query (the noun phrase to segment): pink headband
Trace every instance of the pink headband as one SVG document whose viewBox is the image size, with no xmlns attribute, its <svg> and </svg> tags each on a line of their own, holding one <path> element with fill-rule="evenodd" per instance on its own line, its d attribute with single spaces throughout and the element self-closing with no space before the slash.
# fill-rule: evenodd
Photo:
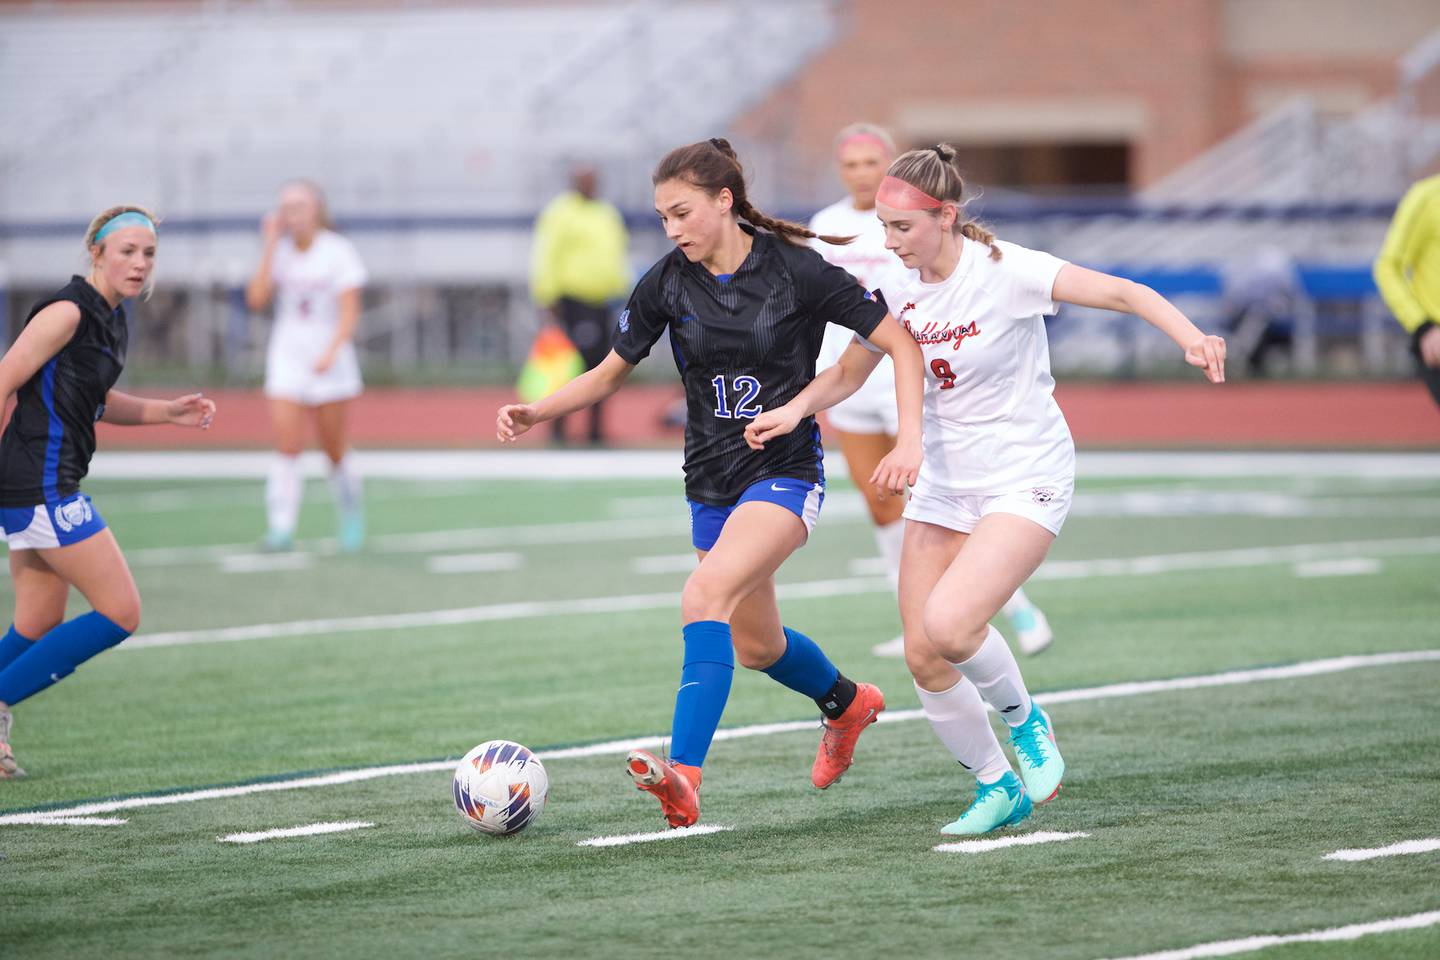
<svg viewBox="0 0 1440 960">
<path fill-rule="evenodd" d="M 871 133 L 859 132 L 850 135 L 841 140 L 836 147 L 837 156 L 848 145 L 860 143 L 868 143 L 877 146 L 887 155 L 891 154 L 892 148 L 881 138 Z"/>
<path fill-rule="evenodd" d="M 898 209 L 907 210 L 930 210 L 939 208 L 944 204 L 923 191 L 900 179 L 887 175 L 882 181 L 876 196 L 876 202 Z"/>
</svg>

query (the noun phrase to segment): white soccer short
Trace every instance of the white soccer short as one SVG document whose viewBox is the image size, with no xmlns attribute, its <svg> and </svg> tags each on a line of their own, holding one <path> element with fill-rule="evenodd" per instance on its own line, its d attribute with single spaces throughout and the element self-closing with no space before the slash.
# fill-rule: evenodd
<svg viewBox="0 0 1440 960">
<path fill-rule="evenodd" d="M 983 517 L 993 513 L 1006 513 L 1021 516 L 1036 523 L 1058 536 L 1068 514 L 1073 495 L 1074 479 L 1065 479 L 999 495 L 955 495 L 929 492 L 918 488 L 912 492 L 903 514 L 904 518 L 936 525 L 969 534 Z"/>
<path fill-rule="evenodd" d="M 834 429 L 853 434 L 884 434 L 892 437 L 898 434 L 898 416 L 893 371 L 887 357 L 855 393 L 826 411 L 829 424 Z"/>
<path fill-rule="evenodd" d="M 332 366 L 323 373 L 317 373 L 312 369 L 321 352 L 309 345 L 282 337 L 274 337 L 268 349 L 264 390 L 265 396 L 311 406 L 351 399 L 361 394 L 363 387 L 356 352 L 352 344 L 346 344 L 339 351 Z"/>
</svg>

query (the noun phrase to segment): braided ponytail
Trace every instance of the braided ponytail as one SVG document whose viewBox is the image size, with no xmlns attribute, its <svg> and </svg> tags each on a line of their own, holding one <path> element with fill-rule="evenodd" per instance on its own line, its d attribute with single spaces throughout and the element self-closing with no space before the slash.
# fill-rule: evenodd
<svg viewBox="0 0 1440 960">
<path fill-rule="evenodd" d="M 714 197 L 723 189 L 729 189 L 733 198 L 733 213 L 756 228 L 770 232 L 783 242 L 802 246 L 804 240 L 815 238 L 834 245 L 848 244 L 857 238 L 850 236 L 818 235 L 801 224 L 768 216 L 753 205 L 747 195 L 743 167 L 731 144 L 724 137 L 711 139 L 675 149 L 662 158 L 651 178 L 655 185 L 671 180 L 684 180 Z"/>
<path fill-rule="evenodd" d="M 937 200 L 953 203 L 957 206 L 957 220 L 954 230 L 967 239 L 990 247 L 990 259 L 1000 261 L 1002 253 L 991 230 L 975 219 L 963 219 L 965 203 L 965 183 L 959 167 L 957 150 L 952 144 L 938 144 L 932 147 L 910 151 L 897 158 L 886 173 L 913 186 Z"/>
</svg>

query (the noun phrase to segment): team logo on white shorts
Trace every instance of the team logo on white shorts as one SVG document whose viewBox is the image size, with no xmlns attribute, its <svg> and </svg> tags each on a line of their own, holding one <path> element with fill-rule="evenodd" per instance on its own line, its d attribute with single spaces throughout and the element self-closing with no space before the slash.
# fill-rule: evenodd
<svg viewBox="0 0 1440 960">
<path fill-rule="evenodd" d="M 1050 502 L 1057 495 L 1058 491 L 1053 488 L 1043 487 L 1033 488 L 1030 493 L 1034 502 L 1038 504 L 1045 504 Z"/>
<path fill-rule="evenodd" d="M 53 511 L 56 525 L 64 532 L 69 533 L 76 527 L 89 523 L 93 518 L 93 512 L 90 502 L 82 496 L 66 502 Z"/>
</svg>

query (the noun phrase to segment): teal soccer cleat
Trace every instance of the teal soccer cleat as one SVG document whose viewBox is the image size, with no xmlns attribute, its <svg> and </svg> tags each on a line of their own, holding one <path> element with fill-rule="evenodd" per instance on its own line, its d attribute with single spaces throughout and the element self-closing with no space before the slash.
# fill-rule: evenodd
<svg viewBox="0 0 1440 960">
<path fill-rule="evenodd" d="M 358 510 L 353 510 L 342 513 L 339 526 L 338 539 L 340 550 L 345 553 L 356 553 L 363 549 L 365 537 L 365 523 L 363 513 Z"/>
<path fill-rule="evenodd" d="M 1065 770 L 1065 763 L 1058 749 L 1049 716 L 1038 704 L 1034 704 L 1026 721 L 1013 729 L 1009 741 L 1014 747 L 1021 777 L 1029 794 L 1035 799 L 1035 804 L 1043 804 L 1058 795 Z"/>
<path fill-rule="evenodd" d="M 940 833 L 953 836 L 975 836 L 1020 823 L 1032 813 L 1033 805 L 1024 787 L 1014 772 L 1007 772 L 1001 779 L 989 784 L 977 783 L 975 801 L 955 821 L 942 827 Z"/>
</svg>

